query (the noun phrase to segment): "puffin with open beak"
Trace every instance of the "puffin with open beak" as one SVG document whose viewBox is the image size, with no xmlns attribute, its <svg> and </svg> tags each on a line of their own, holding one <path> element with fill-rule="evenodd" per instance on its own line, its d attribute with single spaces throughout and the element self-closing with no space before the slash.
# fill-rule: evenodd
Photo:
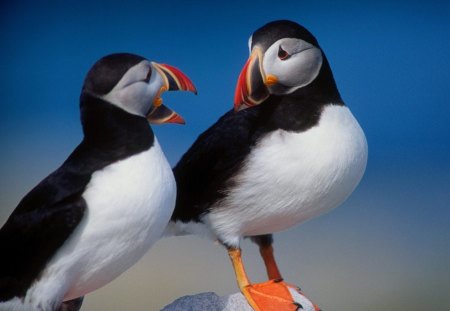
<svg viewBox="0 0 450 311">
<path fill-rule="evenodd" d="M 83 140 L 61 166 L 41 182 L 24 197 L 0 230 L 0 310 L 74 311 L 81 307 L 83 296 L 109 283 L 137 262 L 161 236 L 174 209 L 176 196 L 176 185 L 172 171 L 149 124 L 184 123 L 183 118 L 163 104 L 161 96 L 164 91 L 181 90 L 196 92 L 194 85 L 182 72 L 172 66 L 155 63 L 137 55 L 125 53 L 107 55 L 95 63 L 86 76 L 80 99 L 81 119 L 84 135 Z"/>
<path fill-rule="evenodd" d="M 253 33 L 249 40 L 250 56 L 238 78 L 233 109 L 220 118 L 216 123 L 200 135 L 174 168 L 177 185 L 177 201 L 175 210 L 167 231 L 175 235 L 203 233 L 219 241 L 226 247 L 232 262 L 239 287 L 254 310 L 318 310 L 318 307 L 292 286 L 284 282 L 274 257 L 272 233 L 284 230 L 327 212 L 340 205 L 354 190 L 362 178 L 366 166 L 368 150 L 364 132 L 340 96 L 328 61 L 316 38 L 305 28 L 292 21 L 281 20 L 268 23 Z M 267 271 L 269 281 L 261 284 L 252 284 L 246 274 L 241 256 L 240 241 L 246 237 L 251 238 L 258 246 Z"/>
</svg>

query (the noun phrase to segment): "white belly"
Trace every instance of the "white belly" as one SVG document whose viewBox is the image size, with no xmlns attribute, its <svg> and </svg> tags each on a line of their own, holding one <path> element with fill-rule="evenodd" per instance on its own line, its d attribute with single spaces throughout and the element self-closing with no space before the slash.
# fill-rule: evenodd
<svg viewBox="0 0 450 311">
<path fill-rule="evenodd" d="M 138 261 L 160 237 L 169 220 L 175 206 L 176 186 L 172 171 L 155 137 L 154 146 L 149 150 L 108 166 L 94 174 L 83 195 L 88 205 L 88 209 L 83 220 L 72 235 L 47 266 L 40 279 L 27 293 L 25 300 L 35 303 L 45 297 L 54 297 L 56 291 L 62 295 L 61 299 L 67 300 L 82 296 L 110 282 Z"/>
<path fill-rule="evenodd" d="M 240 236 L 267 234 L 286 229 L 335 208 L 349 196 L 362 178 L 367 163 L 367 143 L 362 129 L 347 107 L 333 106 L 325 107 L 318 125 L 304 132 L 297 133 L 278 130 L 264 137 L 250 154 L 243 169 L 235 180 L 236 184 L 224 201 L 218 203 L 206 217 L 205 221 L 210 224 L 218 238 L 231 245 L 238 245 Z"/>
</svg>

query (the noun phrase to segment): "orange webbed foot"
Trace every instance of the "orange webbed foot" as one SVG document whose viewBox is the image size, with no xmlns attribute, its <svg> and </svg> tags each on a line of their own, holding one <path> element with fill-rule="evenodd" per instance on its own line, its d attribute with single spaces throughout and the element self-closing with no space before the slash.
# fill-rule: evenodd
<svg viewBox="0 0 450 311">
<path fill-rule="evenodd" d="M 251 307 L 256 311 L 320 311 L 320 309 L 303 294 L 297 286 L 291 285 L 284 282 L 282 278 L 278 278 L 280 274 L 273 257 L 273 252 L 272 248 L 265 248 L 269 251 L 264 251 L 263 257 L 265 262 L 270 280 L 263 283 L 252 284 L 249 280 L 246 273 L 242 262 L 241 251 L 239 248 L 228 247 L 228 252 L 234 268 L 237 282 L 242 293 L 245 297 Z"/>
<path fill-rule="evenodd" d="M 319 311 L 319 308 L 308 299 L 296 286 L 290 285 L 281 280 L 271 280 L 263 283 L 251 284 L 241 289 L 248 302 L 255 311 Z"/>
</svg>

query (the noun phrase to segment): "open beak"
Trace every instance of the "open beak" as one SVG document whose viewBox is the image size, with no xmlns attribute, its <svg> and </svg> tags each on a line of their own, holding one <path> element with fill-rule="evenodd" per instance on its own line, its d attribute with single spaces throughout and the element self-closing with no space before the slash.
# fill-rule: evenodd
<svg viewBox="0 0 450 311">
<path fill-rule="evenodd" d="M 235 112 L 237 111 L 251 107 L 260 104 L 271 95 L 270 94 L 267 86 L 273 84 L 273 76 L 266 77 L 266 76 L 262 67 L 262 52 L 259 47 L 255 47 L 243 68 L 239 76 L 235 92 L 234 105 Z"/>
<path fill-rule="evenodd" d="M 164 91 L 190 91 L 197 95 L 197 90 L 192 82 L 185 74 L 175 67 L 165 64 L 159 64 L 152 61 L 152 66 L 156 69 L 163 81 L 163 85 L 157 93 L 153 102 L 153 107 L 147 116 L 148 121 L 153 124 L 174 123 L 181 124 L 185 124 L 184 119 L 174 111 L 162 104 L 162 100 L 161 96 Z"/>
</svg>

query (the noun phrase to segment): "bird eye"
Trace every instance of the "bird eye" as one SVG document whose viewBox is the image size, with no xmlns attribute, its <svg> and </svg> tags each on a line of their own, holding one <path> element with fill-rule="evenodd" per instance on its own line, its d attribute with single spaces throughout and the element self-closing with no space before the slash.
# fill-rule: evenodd
<svg viewBox="0 0 450 311">
<path fill-rule="evenodd" d="M 151 80 L 150 79 L 152 73 L 152 69 L 153 68 L 149 67 L 149 70 L 146 77 L 143 81 L 147 83 Z"/>
<path fill-rule="evenodd" d="M 278 52 L 278 56 L 280 60 L 284 60 L 288 59 L 291 55 L 286 51 L 282 49 L 281 45 L 280 44 Z"/>
</svg>

